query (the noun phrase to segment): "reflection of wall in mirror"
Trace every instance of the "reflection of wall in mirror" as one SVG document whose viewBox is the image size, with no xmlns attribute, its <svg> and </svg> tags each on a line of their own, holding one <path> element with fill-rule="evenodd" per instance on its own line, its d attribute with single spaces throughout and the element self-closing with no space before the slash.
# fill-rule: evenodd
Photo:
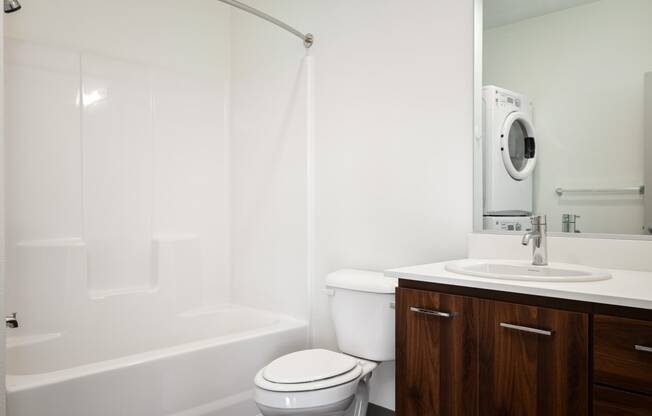
<svg viewBox="0 0 652 416">
<path fill-rule="evenodd" d="M 652 72 L 645 73 L 645 103 L 644 118 L 645 122 L 644 161 L 652 161 Z M 644 198 L 645 214 L 645 228 L 647 233 L 652 234 L 652 192 L 647 191 Z M 645 184 L 648 188 L 652 186 L 652 162 L 645 164 Z"/>
<path fill-rule="evenodd" d="M 652 0 L 601 0 L 595 2 L 494 28 L 484 31 L 484 85 L 493 84 L 528 95 L 536 110 L 534 122 L 537 132 L 538 163 L 535 178 L 535 211 L 548 215 L 550 231 L 561 231 L 561 214 L 570 213 L 582 216 L 578 226 L 583 232 L 640 234 L 644 223 L 643 199 L 637 194 L 603 195 L 565 195 L 560 198 L 554 191 L 556 187 L 579 188 L 616 188 L 637 186 L 644 183 L 643 132 L 643 74 L 652 70 L 652 28 L 648 16 L 652 15 Z"/>
</svg>

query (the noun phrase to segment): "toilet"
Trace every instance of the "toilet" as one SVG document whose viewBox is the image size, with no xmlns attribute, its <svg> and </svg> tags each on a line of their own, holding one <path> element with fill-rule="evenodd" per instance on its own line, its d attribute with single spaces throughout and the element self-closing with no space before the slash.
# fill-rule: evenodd
<svg viewBox="0 0 652 416">
<path fill-rule="evenodd" d="M 263 416 L 365 416 L 369 397 L 369 381 L 375 368 L 382 362 L 395 360 L 394 325 L 394 294 L 398 279 L 386 277 L 381 273 L 347 269 L 329 274 L 326 279 L 326 292 L 329 297 L 329 304 L 340 352 L 318 349 L 304 350 L 285 355 L 273 361 L 259 371 L 255 377 L 255 401 Z"/>
</svg>

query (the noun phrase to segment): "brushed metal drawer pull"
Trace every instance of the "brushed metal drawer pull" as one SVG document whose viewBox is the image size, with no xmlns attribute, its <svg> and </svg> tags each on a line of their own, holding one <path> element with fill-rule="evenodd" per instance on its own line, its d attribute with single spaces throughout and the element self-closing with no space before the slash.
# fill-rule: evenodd
<svg viewBox="0 0 652 416">
<path fill-rule="evenodd" d="M 410 307 L 410 311 L 420 314 L 426 315 L 433 316 L 448 318 L 454 316 L 450 313 L 443 312 L 432 310 L 416 307 Z"/>
<path fill-rule="evenodd" d="M 505 323 L 500 323 L 499 325 L 504 328 L 511 329 L 524 332 L 532 333 L 540 335 L 551 336 L 553 333 L 553 331 L 544 330 L 533 328 Z"/>
<path fill-rule="evenodd" d="M 652 347 L 648 347 L 640 345 L 636 345 L 634 346 L 636 351 L 647 352 L 652 353 Z"/>
</svg>

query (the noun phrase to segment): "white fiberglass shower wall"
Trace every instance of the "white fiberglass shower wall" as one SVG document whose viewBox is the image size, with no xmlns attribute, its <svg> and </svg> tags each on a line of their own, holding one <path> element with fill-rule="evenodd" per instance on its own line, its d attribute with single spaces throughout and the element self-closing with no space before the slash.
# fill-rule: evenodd
<svg viewBox="0 0 652 416">
<path fill-rule="evenodd" d="M 94 409 L 104 400 L 104 414 L 172 414 L 213 402 L 215 409 L 227 408 L 240 400 L 249 402 L 237 412 L 252 411 L 247 394 L 253 371 L 278 354 L 304 347 L 307 341 L 308 300 L 307 125 L 307 88 L 305 51 L 298 40 L 270 25 L 270 36 L 288 36 L 287 46 L 296 50 L 296 58 L 282 60 L 233 52 L 258 39 L 232 39 L 232 26 L 268 24 L 212 0 L 171 1 L 25 0 L 21 11 L 5 18 L 6 156 L 6 312 L 17 312 L 20 326 L 7 332 L 8 406 L 10 416 L 38 414 L 45 407 L 52 414 L 86 414 L 90 408 L 75 402 L 75 385 L 64 382 L 86 376 L 85 384 L 97 387 Z M 119 398 L 101 389 L 112 381 L 91 376 L 128 369 L 135 354 L 181 354 L 179 346 L 209 340 L 211 348 L 233 342 L 259 333 L 260 345 L 239 348 L 254 357 L 230 356 L 226 346 L 214 350 L 213 363 L 226 362 L 242 369 L 242 380 L 227 387 L 226 374 L 189 374 L 184 384 L 216 384 L 176 401 L 142 401 L 116 409 Z M 267 79 L 248 77 L 250 69 L 262 63 L 270 66 Z M 218 371 L 195 356 L 195 372 Z M 184 366 L 167 368 L 159 361 L 154 374 L 183 371 Z M 160 389 L 184 388 L 169 380 Z M 120 373 L 121 380 L 137 379 L 132 373 Z M 125 395 L 142 385 L 128 385 Z M 78 407 L 65 407 L 68 400 Z"/>
</svg>

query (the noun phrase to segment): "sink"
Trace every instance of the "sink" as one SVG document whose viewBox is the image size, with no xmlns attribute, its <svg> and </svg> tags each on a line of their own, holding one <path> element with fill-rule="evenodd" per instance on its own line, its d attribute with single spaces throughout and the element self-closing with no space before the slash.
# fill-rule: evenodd
<svg viewBox="0 0 652 416">
<path fill-rule="evenodd" d="M 455 273 L 477 277 L 504 280 L 534 281 L 545 282 L 585 282 L 606 280 L 611 278 L 611 274 L 605 270 L 579 265 L 559 263 L 551 263 L 546 266 L 533 266 L 530 262 L 524 261 L 502 260 L 484 260 L 468 259 L 448 263 L 444 266 L 447 271 Z"/>
</svg>

